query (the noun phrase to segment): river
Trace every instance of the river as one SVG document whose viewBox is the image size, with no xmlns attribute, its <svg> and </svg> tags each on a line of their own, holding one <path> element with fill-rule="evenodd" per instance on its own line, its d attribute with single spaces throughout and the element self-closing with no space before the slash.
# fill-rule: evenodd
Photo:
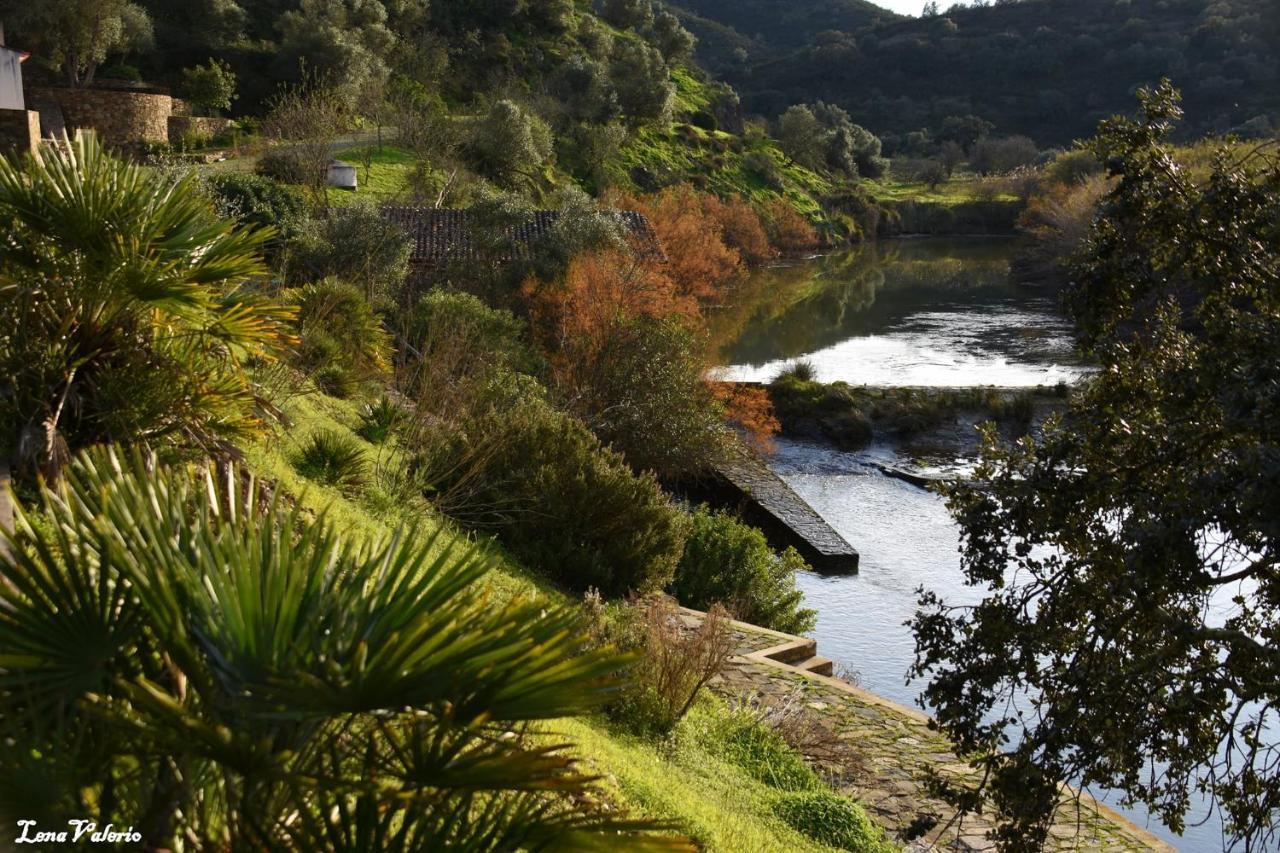
<svg viewBox="0 0 1280 853">
<path fill-rule="evenodd" d="M 717 326 L 726 378 L 767 382 L 789 363 L 810 361 L 820 379 L 870 385 L 1025 387 L 1075 381 L 1089 370 L 1074 355 L 1070 329 L 1054 297 L 1009 283 L 1008 264 L 1015 242 L 995 239 L 917 239 L 884 243 L 844 255 L 824 257 L 759 273 L 741 304 Z M 802 575 L 798 580 L 809 606 L 818 611 L 818 651 L 857 677 L 863 688 L 913 707 L 923 685 L 906 683 L 905 674 L 913 659 L 914 641 L 905 623 L 914 614 L 918 586 L 931 588 L 953 603 L 974 602 L 979 594 L 963 585 L 958 553 L 958 531 L 940 496 L 881 474 L 871 461 L 909 468 L 964 465 L 966 459 L 901 459 L 893 446 L 879 445 L 854 453 L 783 439 L 769 464 L 861 553 L 860 573 L 853 576 Z M 1139 807 L 1119 810 L 1181 850 L 1202 853 L 1223 850 L 1221 826 L 1216 817 L 1176 837 Z M 1118 809 L 1115 795 L 1092 791 Z"/>
</svg>

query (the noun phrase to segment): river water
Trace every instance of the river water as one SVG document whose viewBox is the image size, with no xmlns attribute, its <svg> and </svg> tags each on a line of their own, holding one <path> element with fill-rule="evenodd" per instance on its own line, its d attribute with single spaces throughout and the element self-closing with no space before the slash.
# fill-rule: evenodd
<svg viewBox="0 0 1280 853">
<path fill-rule="evenodd" d="M 821 258 L 761 273 L 739 307 L 717 326 L 727 378 L 768 382 L 786 365 L 801 360 L 812 362 L 820 380 L 884 386 L 1032 386 L 1074 381 L 1089 369 L 1074 357 L 1070 330 L 1053 297 L 1009 283 L 1008 262 L 1015 244 L 1008 240 L 915 239 L 888 243 L 840 256 Z M 981 595 L 963 584 L 959 563 L 957 529 L 939 496 L 883 474 L 871 462 L 927 469 L 929 460 L 899 458 L 893 446 L 883 445 L 848 454 L 823 445 L 781 440 L 769 464 L 861 553 L 860 573 L 853 576 L 802 575 L 798 580 L 809 606 L 818 611 L 818 652 L 857 675 L 863 688 L 912 707 L 924 686 L 904 680 L 914 654 L 914 641 L 905 623 L 914 614 L 918 586 L 930 588 L 952 603 L 972 603 Z M 1140 808 L 1119 809 L 1182 851 L 1222 851 L 1221 825 L 1215 818 L 1177 838 Z M 950 469 L 966 460 L 932 460 Z M 1117 808 L 1115 796 L 1091 791 Z"/>
</svg>

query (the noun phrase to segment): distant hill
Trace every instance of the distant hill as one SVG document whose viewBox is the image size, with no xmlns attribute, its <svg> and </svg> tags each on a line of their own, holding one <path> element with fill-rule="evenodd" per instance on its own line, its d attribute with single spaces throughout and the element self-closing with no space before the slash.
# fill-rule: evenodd
<svg viewBox="0 0 1280 853">
<path fill-rule="evenodd" d="M 718 31 L 721 37 L 728 37 L 740 44 L 753 43 L 766 49 L 796 48 L 805 47 L 819 33 L 826 31 L 856 32 L 885 23 L 908 20 L 867 0 L 804 0 L 800 2 L 781 2 L 777 0 L 681 0 L 669 5 L 677 9 L 692 25 L 693 32 L 700 36 L 717 34 L 717 27 L 726 28 L 734 34 L 736 40 L 722 29 Z"/>
<path fill-rule="evenodd" d="M 1026 134 L 1045 147 L 1091 134 L 1100 118 L 1133 108 L 1133 90 L 1167 75 L 1184 90 L 1188 133 L 1223 132 L 1251 122 L 1250 129 L 1280 125 L 1280 5 L 1276 0 L 1025 0 L 978 8 L 955 8 L 933 17 L 905 18 L 855 0 L 679 0 L 688 26 L 701 37 L 699 60 L 740 90 L 746 110 L 774 117 L 793 103 L 823 100 L 846 107 L 856 121 L 889 138 L 920 129 L 937 129 L 947 116 L 975 114 L 995 124 L 997 133 Z"/>
</svg>

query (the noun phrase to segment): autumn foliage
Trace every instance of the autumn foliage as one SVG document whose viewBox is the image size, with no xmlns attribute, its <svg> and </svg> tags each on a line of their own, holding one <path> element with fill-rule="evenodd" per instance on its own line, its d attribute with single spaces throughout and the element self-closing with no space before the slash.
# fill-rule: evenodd
<svg viewBox="0 0 1280 853">
<path fill-rule="evenodd" d="M 775 449 L 773 438 L 781 428 L 768 393 L 764 388 L 727 382 L 716 382 L 711 384 L 713 393 L 724 409 L 726 420 L 740 430 L 745 440 L 754 448 L 763 453 L 770 453 Z"/>
<path fill-rule="evenodd" d="M 769 237 L 773 246 L 785 255 L 795 255 L 816 250 L 820 244 L 818 235 L 808 221 L 798 213 L 785 200 L 779 199 L 769 206 L 765 212 Z"/>
</svg>

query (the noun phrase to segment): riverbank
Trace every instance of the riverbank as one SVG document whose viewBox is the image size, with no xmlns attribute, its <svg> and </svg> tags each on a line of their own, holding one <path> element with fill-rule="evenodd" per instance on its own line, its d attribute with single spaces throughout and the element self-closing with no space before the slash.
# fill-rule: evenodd
<svg viewBox="0 0 1280 853">
<path fill-rule="evenodd" d="M 985 837 L 994 824 L 989 814 L 958 816 L 952 808 L 929 794 L 928 779 L 933 772 L 958 785 L 972 784 L 977 772 L 953 752 L 949 743 L 923 713 L 868 692 L 843 679 L 825 674 L 825 665 L 813 666 L 817 649 L 812 640 L 734 622 L 735 654 L 726 670 L 712 682 L 712 689 L 733 703 L 748 704 L 762 709 L 797 708 L 818 727 L 805 758 L 822 767 L 840 790 L 866 804 L 872 819 L 901 843 L 965 851 L 994 851 L 994 844 Z M 1045 850 L 1170 851 L 1175 849 L 1085 794 L 1066 789 Z M 696 625 L 702 614 L 686 609 L 686 622 Z"/>
</svg>

